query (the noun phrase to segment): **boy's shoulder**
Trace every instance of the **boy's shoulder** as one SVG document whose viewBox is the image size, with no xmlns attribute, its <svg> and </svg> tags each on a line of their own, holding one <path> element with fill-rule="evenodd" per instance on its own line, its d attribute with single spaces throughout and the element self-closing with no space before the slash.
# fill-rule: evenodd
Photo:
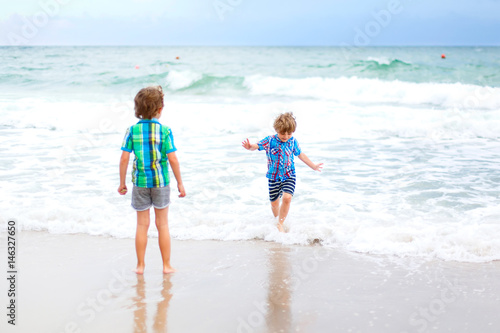
<svg viewBox="0 0 500 333">
<path fill-rule="evenodd" d="M 140 128 L 142 128 L 151 124 L 153 124 L 158 125 L 160 130 L 168 132 L 172 131 L 170 130 L 172 129 L 168 126 L 161 123 L 156 119 L 141 119 L 135 124 L 129 127 L 129 129 Z"/>
</svg>

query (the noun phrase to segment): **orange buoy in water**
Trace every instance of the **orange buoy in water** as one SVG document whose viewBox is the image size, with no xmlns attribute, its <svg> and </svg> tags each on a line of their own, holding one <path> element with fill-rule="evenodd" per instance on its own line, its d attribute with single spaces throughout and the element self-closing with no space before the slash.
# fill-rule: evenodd
<svg viewBox="0 0 500 333">
<path fill-rule="evenodd" d="M 443 53 L 441 56 L 442 59 L 445 59 L 446 57 L 445 53 L 444 55 Z"/>
<path fill-rule="evenodd" d="M 175 58 L 178 60 L 181 58 L 178 56 Z"/>
<path fill-rule="evenodd" d="M 140 67 L 141 66 L 137 65 L 136 64 L 135 69 L 139 69 Z"/>
</svg>

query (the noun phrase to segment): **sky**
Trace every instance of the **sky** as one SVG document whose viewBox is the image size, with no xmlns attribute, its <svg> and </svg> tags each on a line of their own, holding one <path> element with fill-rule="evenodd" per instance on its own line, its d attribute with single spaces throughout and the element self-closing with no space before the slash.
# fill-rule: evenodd
<svg viewBox="0 0 500 333">
<path fill-rule="evenodd" d="M 0 0 L 0 45 L 210 45 L 309 46 L 396 46 L 423 45 L 471 46 L 500 45 L 500 0 L 285 0 L 90 0 L 24 0 L 20 1 Z"/>
</svg>

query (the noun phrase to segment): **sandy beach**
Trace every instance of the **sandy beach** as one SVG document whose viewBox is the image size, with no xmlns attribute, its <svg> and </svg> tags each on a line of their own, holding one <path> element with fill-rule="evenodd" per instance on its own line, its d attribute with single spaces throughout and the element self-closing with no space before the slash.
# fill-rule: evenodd
<svg viewBox="0 0 500 333">
<path fill-rule="evenodd" d="M 287 246 L 270 242 L 256 241 L 227 242 L 213 241 L 172 241 L 172 262 L 178 272 L 171 275 L 162 275 L 160 255 L 155 238 L 151 238 L 148 246 L 146 272 L 141 277 L 131 271 L 135 266 L 134 239 L 118 239 L 77 234 L 71 235 L 56 235 L 43 232 L 21 232 L 18 237 L 18 269 L 16 326 L 8 325 L 5 314 L 0 325 L 1 332 L 272 332 L 498 332 L 500 328 L 498 312 L 500 301 L 500 262 L 492 262 L 480 264 L 421 260 L 413 258 L 393 258 L 354 254 L 318 246 Z M 2 304 L 6 305 L 7 279 L 1 282 Z M 1 252 L 6 254 L 6 234 L 2 232 Z"/>
</svg>

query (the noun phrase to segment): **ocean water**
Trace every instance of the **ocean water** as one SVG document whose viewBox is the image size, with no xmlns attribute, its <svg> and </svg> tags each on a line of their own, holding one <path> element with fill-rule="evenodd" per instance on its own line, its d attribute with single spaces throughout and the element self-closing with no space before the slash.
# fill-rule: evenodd
<svg viewBox="0 0 500 333">
<path fill-rule="evenodd" d="M 135 213 L 130 206 L 130 195 L 117 195 L 120 147 L 126 128 L 135 123 L 132 100 L 140 87 L 161 84 L 165 91 L 165 110 L 160 122 L 172 127 L 188 197 L 177 199 L 174 180 L 169 220 L 171 233 L 175 239 L 262 240 L 291 244 L 319 244 L 349 251 L 393 256 L 477 262 L 500 260 L 500 48 L 344 48 L 224 47 L 0 47 L 0 222 L 14 217 L 23 230 L 43 230 L 53 233 L 78 233 L 133 238 L 135 231 Z M 299 124 L 295 135 L 303 150 L 315 163 L 325 163 L 323 173 L 314 172 L 297 159 L 297 187 L 287 222 L 288 234 L 278 234 L 268 200 L 265 152 L 246 152 L 240 145 L 246 137 L 254 142 L 274 133 L 271 123 L 277 114 L 292 110 Z"/>
</svg>

